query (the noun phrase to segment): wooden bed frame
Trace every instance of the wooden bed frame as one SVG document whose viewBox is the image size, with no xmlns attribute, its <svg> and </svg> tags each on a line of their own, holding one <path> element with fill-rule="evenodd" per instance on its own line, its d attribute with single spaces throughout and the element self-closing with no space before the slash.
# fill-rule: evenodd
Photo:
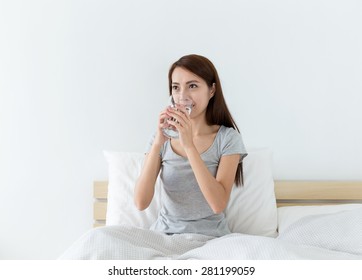
<svg viewBox="0 0 362 280">
<path fill-rule="evenodd" d="M 275 192 L 278 207 L 286 206 L 309 205 L 324 205 L 331 204 L 354 203 L 362 203 L 362 181 L 275 181 Z M 106 181 L 95 181 L 93 185 L 94 195 L 94 211 L 93 215 L 94 221 L 94 227 L 104 226 L 106 218 L 108 182 Z"/>
</svg>

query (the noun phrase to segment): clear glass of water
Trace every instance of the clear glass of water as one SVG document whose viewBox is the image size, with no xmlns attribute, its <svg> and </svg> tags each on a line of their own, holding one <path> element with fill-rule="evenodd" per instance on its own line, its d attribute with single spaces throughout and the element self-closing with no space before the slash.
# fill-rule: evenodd
<svg viewBox="0 0 362 280">
<path fill-rule="evenodd" d="M 184 108 L 186 112 L 190 115 L 192 110 L 193 104 L 192 100 L 187 98 L 180 98 L 176 96 L 171 95 L 169 101 L 169 107 L 174 108 Z M 173 126 L 169 124 L 168 123 L 167 127 L 163 128 L 163 133 L 166 137 L 171 138 L 178 138 L 179 134 L 176 128 L 176 127 Z M 167 121 L 167 119 L 165 119 L 165 124 Z"/>
</svg>

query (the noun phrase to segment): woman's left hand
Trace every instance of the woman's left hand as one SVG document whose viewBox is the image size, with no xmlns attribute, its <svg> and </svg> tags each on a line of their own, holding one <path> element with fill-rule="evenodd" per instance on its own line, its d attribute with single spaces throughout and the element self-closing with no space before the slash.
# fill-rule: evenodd
<svg viewBox="0 0 362 280">
<path fill-rule="evenodd" d="M 190 117 L 187 111 L 183 108 L 177 108 L 179 109 L 171 108 L 167 108 L 167 114 L 173 119 L 167 119 L 168 123 L 174 126 L 175 126 L 179 133 L 179 137 L 180 143 L 183 147 L 183 148 L 187 148 L 193 146 L 193 142 L 192 125 Z"/>
</svg>

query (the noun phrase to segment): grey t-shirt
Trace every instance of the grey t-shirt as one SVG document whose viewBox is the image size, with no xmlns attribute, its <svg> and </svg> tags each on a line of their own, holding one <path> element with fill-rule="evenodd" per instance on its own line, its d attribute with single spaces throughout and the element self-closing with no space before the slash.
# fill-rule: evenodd
<svg viewBox="0 0 362 280">
<path fill-rule="evenodd" d="M 211 208 L 204 197 L 199 187 L 188 159 L 177 154 L 173 150 L 169 140 L 163 146 L 160 152 L 161 158 L 161 171 L 160 176 L 162 184 L 161 196 L 162 206 L 157 220 L 151 227 L 152 230 L 160 231 L 171 234 L 178 233 L 195 233 L 218 237 L 230 233 L 224 213 L 214 214 Z M 223 155 L 240 154 L 240 163 L 247 154 L 240 134 L 232 128 L 221 126 L 218 131 L 213 143 L 207 150 L 200 155 L 211 174 L 215 177 L 220 159 Z M 153 141 L 153 137 L 148 144 L 146 152 L 150 150 Z"/>
</svg>

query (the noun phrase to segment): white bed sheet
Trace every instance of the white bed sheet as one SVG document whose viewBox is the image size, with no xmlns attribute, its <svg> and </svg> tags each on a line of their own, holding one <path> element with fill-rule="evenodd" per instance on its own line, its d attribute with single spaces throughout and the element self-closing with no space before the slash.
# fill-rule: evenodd
<svg viewBox="0 0 362 280">
<path fill-rule="evenodd" d="M 218 238 L 195 234 L 182 234 L 168 235 L 161 233 L 129 226 L 108 226 L 90 230 L 71 246 L 59 259 L 193 259 L 236 259 L 269 260 L 310 259 L 362 259 L 362 208 L 339 212 L 338 213 L 309 216 L 302 218 L 285 229 L 277 238 L 257 236 L 235 233 Z"/>
<path fill-rule="evenodd" d="M 354 210 L 352 209 L 362 208 L 362 204 L 342 204 L 338 205 L 330 205 L 306 206 L 308 205 L 300 206 L 291 206 L 279 207 L 277 211 L 278 219 L 278 232 L 283 233 L 289 226 L 302 218 L 309 216 L 316 215 L 328 214 L 337 213 L 348 210 Z"/>
</svg>

